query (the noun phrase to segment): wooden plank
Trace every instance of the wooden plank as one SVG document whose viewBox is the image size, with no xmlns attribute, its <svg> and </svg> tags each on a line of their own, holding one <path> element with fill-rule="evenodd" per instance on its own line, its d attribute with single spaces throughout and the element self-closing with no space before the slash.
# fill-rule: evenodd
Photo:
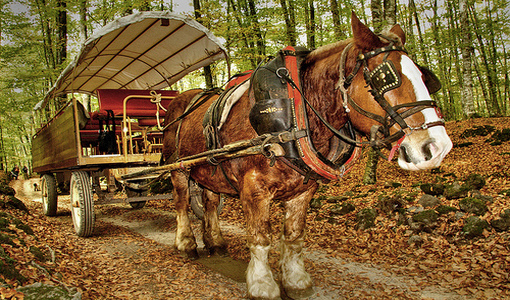
<svg viewBox="0 0 510 300">
<path fill-rule="evenodd" d="M 59 115 L 33 137 L 32 144 L 33 163 L 35 172 L 44 172 L 53 169 L 67 168 L 77 164 L 78 153 L 76 137 L 73 107 L 70 105 Z"/>
</svg>

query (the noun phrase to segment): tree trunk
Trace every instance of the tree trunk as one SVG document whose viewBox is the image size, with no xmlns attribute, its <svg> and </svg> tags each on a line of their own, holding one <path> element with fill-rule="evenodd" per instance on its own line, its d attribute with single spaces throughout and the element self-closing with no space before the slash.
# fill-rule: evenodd
<svg viewBox="0 0 510 300">
<path fill-rule="evenodd" d="M 315 26 L 316 28 L 315 19 L 315 10 L 313 0 L 307 0 L 305 4 L 305 21 L 306 25 L 307 43 L 307 47 L 310 49 L 314 49 L 316 48 L 315 39 Z"/>
<path fill-rule="evenodd" d="M 333 27 L 336 39 L 339 40 L 343 39 L 344 33 L 343 35 L 340 19 L 340 14 L 337 0 L 330 0 L 330 6 L 332 15 Z"/>
<path fill-rule="evenodd" d="M 280 3 L 283 11 L 286 27 L 286 37 L 288 45 L 294 46 L 297 44 L 297 40 L 295 22 L 295 18 L 293 0 L 280 0 Z"/>
<path fill-rule="evenodd" d="M 489 61 L 489 56 L 487 53 L 488 51 L 484 42 L 485 39 L 482 36 L 480 32 L 481 30 L 479 25 L 480 23 L 477 16 L 475 11 L 471 9 L 472 22 L 479 45 L 478 49 L 484 66 L 487 71 L 486 75 L 487 79 L 487 85 L 488 95 L 485 99 L 489 115 L 492 117 L 500 116 L 501 114 L 500 108 L 497 99 L 496 85 L 495 72 L 495 65 L 491 65 Z"/>
<path fill-rule="evenodd" d="M 209 66 L 204 66 L 203 71 L 204 69 L 204 77 L 207 89 L 210 89 L 214 87 L 213 85 L 213 81 L 211 67 Z M 200 23 L 202 23 L 201 18 L 201 9 L 200 0 L 193 0 L 194 12 L 196 20 Z"/>
<path fill-rule="evenodd" d="M 384 0 L 384 20 L 386 24 L 386 25 L 390 25 L 392 26 L 396 24 L 396 0 Z"/>
<path fill-rule="evenodd" d="M 468 5 L 467 0 L 460 0 L 459 4 L 461 39 L 462 62 L 463 86 L 461 92 L 461 97 L 463 114 L 468 118 L 472 117 L 476 114 L 474 103 L 471 57 L 472 50 L 471 31 L 469 24 L 468 11 L 467 7 Z"/>
<path fill-rule="evenodd" d="M 414 19 L 417 29 L 418 34 L 420 51 L 419 51 L 423 56 L 423 60 L 426 66 L 429 66 L 428 49 L 424 49 L 425 46 L 426 48 L 426 44 L 424 41 L 423 35 L 421 29 L 420 20 L 419 20 L 417 11 L 416 6 L 414 0 L 410 0 L 409 5 L 411 12 L 413 15 Z"/>
<path fill-rule="evenodd" d="M 56 68 L 63 68 L 63 64 L 65 63 L 67 56 L 67 5 L 65 0 L 57 0 L 56 7 L 57 5 L 57 16 L 56 23 L 57 29 L 56 52 Z M 67 100 L 67 96 L 56 97 L 55 101 L 56 109 L 58 110 L 66 104 Z"/>
<path fill-rule="evenodd" d="M 383 9 L 381 4 L 381 0 L 372 0 L 371 3 L 372 24 L 375 33 L 377 33 L 381 32 L 383 25 L 383 18 L 382 20 L 383 14 Z"/>
<path fill-rule="evenodd" d="M 249 16 L 250 22 L 254 30 L 256 42 L 257 51 L 257 55 L 260 56 L 258 60 L 264 57 L 265 57 L 265 46 L 257 15 L 255 4 L 253 0 L 248 0 L 249 14 Z"/>
</svg>

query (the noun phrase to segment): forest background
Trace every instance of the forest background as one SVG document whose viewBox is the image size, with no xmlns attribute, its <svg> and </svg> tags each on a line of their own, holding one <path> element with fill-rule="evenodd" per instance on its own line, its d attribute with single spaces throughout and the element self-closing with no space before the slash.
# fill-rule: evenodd
<svg viewBox="0 0 510 300">
<path fill-rule="evenodd" d="M 416 62 L 433 70 L 443 84 L 441 91 L 434 95 L 447 121 L 479 117 L 509 116 L 510 112 L 509 48 L 510 44 L 510 0 L 402 0 L 398 3 L 394 0 L 174 0 L 167 1 L 117 0 L 24 0 L 16 1 L 0 0 L 0 167 L 6 171 L 15 165 L 31 167 L 31 138 L 40 126 L 33 109 L 52 86 L 60 73 L 75 56 L 83 42 L 95 31 L 115 19 L 135 12 L 149 10 L 169 10 L 195 18 L 222 40 L 229 52 L 232 74 L 253 68 L 265 57 L 288 45 L 299 45 L 312 49 L 350 37 L 350 15 L 353 10 L 363 22 L 378 32 L 385 26 L 399 23 L 407 34 L 406 49 Z M 223 85 L 227 80 L 226 63 L 220 62 L 189 75 L 172 87 L 181 91 L 191 88 Z M 50 105 L 48 115 L 68 100 L 57 98 Z"/>
</svg>

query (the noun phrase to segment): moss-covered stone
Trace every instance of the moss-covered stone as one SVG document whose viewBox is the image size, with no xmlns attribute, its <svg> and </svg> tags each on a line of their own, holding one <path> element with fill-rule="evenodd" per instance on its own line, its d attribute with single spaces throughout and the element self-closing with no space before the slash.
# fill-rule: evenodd
<svg viewBox="0 0 510 300">
<path fill-rule="evenodd" d="M 365 208 L 361 210 L 361 211 L 357 213 L 356 218 L 357 220 L 356 229 L 367 229 L 375 226 L 375 222 L 377 215 L 377 211 L 373 208 Z"/>
<path fill-rule="evenodd" d="M 465 220 L 465 224 L 462 230 L 463 234 L 468 238 L 473 238 L 479 236 L 483 234 L 484 229 L 488 228 L 489 226 L 488 222 L 476 216 L 470 216 Z"/>
<path fill-rule="evenodd" d="M 23 211 L 28 213 L 29 211 L 25 204 L 20 200 L 13 196 L 7 196 L 8 200 L 6 202 L 7 206 L 11 207 L 18 210 Z"/>
<path fill-rule="evenodd" d="M 425 208 L 431 208 L 437 206 L 441 204 L 441 201 L 436 197 L 432 195 L 428 194 L 423 194 L 418 201 L 418 205 L 419 204 Z"/>
<path fill-rule="evenodd" d="M 70 292 L 62 287 L 56 286 L 40 283 L 36 283 L 31 285 L 26 286 L 16 289 L 24 294 L 24 300 L 74 300 L 81 299 L 81 295 L 79 292 L 73 291 Z"/>
<path fill-rule="evenodd" d="M 480 216 L 485 214 L 488 210 L 487 206 L 484 201 L 475 198 L 469 197 L 468 197 L 463 199 L 459 202 L 459 206 L 461 210 L 468 213 L 472 213 Z"/>
<path fill-rule="evenodd" d="M 445 186 L 444 195 L 447 199 L 457 199 L 462 198 L 467 196 L 468 192 L 467 190 L 463 189 L 459 182 L 455 182 L 453 183 Z"/>
<path fill-rule="evenodd" d="M 0 184 L 0 194 L 10 196 L 14 196 L 15 194 L 15 190 L 11 187 L 6 184 Z"/>
<path fill-rule="evenodd" d="M 463 188 L 465 190 L 478 190 L 484 187 L 486 183 L 484 176 L 477 174 L 470 174 L 466 179 Z"/>
<path fill-rule="evenodd" d="M 438 207 L 437 206 L 436 211 L 440 214 L 438 215 L 442 215 L 447 214 L 451 212 L 455 212 L 459 210 L 458 209 L 454 207 L 443 205 L 442 205 Z"/>
<path fill-rule="evenodd" d="M 496 130 L 494 126 L 489 125 L 485 125 L 481 126 L 476 125 L 473 127 L 465 130 L 461 133 L 460 137 L 464 139 L 465 138 L 477 136 L 486 136 L 492 132 Z"/>
<path fill-rule="evenodd" d="M 428 209 L 430 210 L 425 210 L 412 216 L 412 220 L 415 222 L 420 223 L 424 225 L 430 225 L 433 223 L 437 222 L 438 217 L 438 213 L 434 210 L 432 209 Z"/>
<path fill-rule="evenodd" d="M 510 228 L 510 218 L 499 218 L 491 221 L 491 225 L 495 230 L 499 232 L 508 231 Z"/>
<path fill-rule="evenodd" d="M 335 205 L 330 211 L 332 214 L 339 215 L 345 215 L 355 210 L 355 205 L 349 202 L 345 202 L 345 203 Z"/>
<path fill-rule="evenodd" d="M 48 255 L 40 249 L 38 247 L 34 246 L 30 246 L 29 250 L 35 257 L 38 261 L 43 262 L 48 261 L 49 259 Z"/>
<path fill-rule="evenodd" d="M 317 209 L 323 206 L 322 201 L 323 200 L 326 198 L 323 196 L 318 196 L 320 197 L 312 198 L 312 200 L 310 202 L 310 208 L 315 209 Z"/>
<path fill-rule="evenodd" d="M 426 183 L 421 185 L 420 184 L 420 189 L 426 194 L 436 196 L 441 195 L 443 194 L 445 189 L 445 185 L 441 184 L 430 183 Z"/>
<path fill-rule="evenodd" d="M 403 201 L 402 197 L 398 194 L 392 197 L 388 196 L 380 196 L 378 200 L 377 207 L 378 208 L 383 212 L 388 215 L 392 214 L 393 213 L 399 209 L 405 206 L 404 199 Z"/>
<path fill-rule="evenodd" d="M 34 235 L 34 233 L 31 227 L 26 224 L 25 224 L 20 220 L 16 218 L 13 218 L 13 224 L 15 224 L 17 228 L 22 230 L 29 235 Z"/>
<path fill-rule="evenodd" d="M 11 245 L 17 247 L 19 247 L 14 243 L 13 238 L 13 237 L 7 234 L 1 233 L 0 234 L 0 244 L 6 244 Z"/>
<path fill-rule="evenodd" d="M 28 280 L 23 276 L 23 275 L 19 273 L 15 266 L 15 260 L 14 260 L 7 255 L 2 247 L 0 245 L 0 274 L 2 274 L 6 279 L 15 280 L 22 284 Z"/>
</svg>

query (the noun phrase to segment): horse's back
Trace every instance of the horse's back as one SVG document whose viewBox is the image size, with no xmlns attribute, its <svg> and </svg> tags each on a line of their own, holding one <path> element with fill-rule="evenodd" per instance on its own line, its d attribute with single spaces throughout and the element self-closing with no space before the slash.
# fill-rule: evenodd
<svg viewBox="0 0 510 300">
<path fill-rule="evenodd" d="M 165 124 L 169 124 L 172 122 L 174 123 L 164 130 L 164 135 L 163 142 L 164 144 L 161 161 L 164 162 L 169 162 L 177 149 L 177 145 L 178 141 L 176 139 L 177 132 L 180 125 L 180 121 L 175 122 L 176 119 L 182 116 L 188 106 L 194 97 L 203 91 L 202 89 L 192 89 L 182 93 L 177 97 L 171 101 L 167 108 L 167 111 L 165 117 Z"/>
</svg>

